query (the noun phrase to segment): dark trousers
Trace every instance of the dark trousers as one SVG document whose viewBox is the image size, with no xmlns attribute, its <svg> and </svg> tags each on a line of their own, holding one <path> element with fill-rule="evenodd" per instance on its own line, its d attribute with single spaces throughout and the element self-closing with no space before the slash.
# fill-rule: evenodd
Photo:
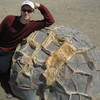
<svg viewBox="0 0 100 100">
<path fill-rule="evenodd" d="M 10 52 L 6 51 L 0 49 L 0 82 L 2 87 L 5 91 L 7 93 L 11 93 L 11 92 L 8 81 L 9 81 L 10 75 L 10 70 L 12 61 L 12 57 L 14 53 L 14 51 L 8 51 Z"/>
<path fill-rule="evenodd" d="M 5 51 L 0 49 L 0 74 L 8 73 L 10 69 L 12 61 L 12 58 L 14 51 Z"/>
</svg>

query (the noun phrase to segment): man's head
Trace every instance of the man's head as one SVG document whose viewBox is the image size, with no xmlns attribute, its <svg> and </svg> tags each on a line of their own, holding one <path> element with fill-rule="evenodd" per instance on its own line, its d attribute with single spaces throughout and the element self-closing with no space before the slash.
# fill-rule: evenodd
<svg viewBox="0 0 100 100">
<path fill-rule="evenodd" d="M 25 0 L 21 5 L 22 7 L 26 5 L 30 6 L 34 11 L 35 7 L 35 6 L 33 2 L 28 0 Z"/>
<path fill-rule="evenodd" d="M 21 5 L 21 17 L 26 20 L 29 20 L 32 16 L 34 12 L 35 8 L 35 6 L 33 2 L 28 0 L 24 1 Z"/>
</svg>

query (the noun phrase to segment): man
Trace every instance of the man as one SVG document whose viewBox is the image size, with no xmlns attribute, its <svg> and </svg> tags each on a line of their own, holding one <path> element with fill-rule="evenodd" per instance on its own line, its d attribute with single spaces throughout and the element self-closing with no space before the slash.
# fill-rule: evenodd
<svg viewBox="0 0 100 100">
<path fill-rule="evenodd" d="M 5 19 L 1 22 L 0 27 L 0 77 L 2 77 L 3 75 L 3 79 L 5 74 L 7 77 L 4 78 L 6 78 L 8 77 L 8 79 L 5 80 L 8 80 L 9 79 L 9 71 L 11 66 L 12 58 L 12 57 L 17 46 L 21 41 L 24 37 L 25 38 L 33 32 L 37 30 L 39 30 L 45 27 L 47 27 L 51 25 L 55 22 L 53 17 L 48 9 L 43 5 L 38 3 L 33 3 L 32 1 L 26 0 L 28 1 L 24 1 L 21 6 L 21 12 L 20 16 L 8 15 L 10 16 L 5 17 Z M 36 20 L 31 20 L 31 17 L 35 14 L 35 10 L 38 9 L 42 15 L 43 15 L 44 19 L 35 21 Z"/>
<path fill-rule="evenodd" d="M 54 23 L 54 19 L 53 17 L 47 8 L 41 4 L 37 3 L 33 3 L 32 1 L 26 0 L 28 1 L 24 1 L 21 6 L 21 14 L 20 16 L 16 16 L 10 15 L 5 18 L 0 25 L 0 73 L 1 75 L 5 73 L 8 73 L 11 65 L 11 62 L 12 56 L 16 47 L 18 44 L 19 43 L 20 43 L 22 39 L 26 37 L 33 32 L 37 30 L 39 30 L 45 27 L 47 27 L 53 24 Z M 38 9 L 40 11 L 44 18 L 43 20 L 39 20 L 37 21 L 31 20 L 32 15 L 34 15 L 35 11 L 35 9 Z"/>
</svg>

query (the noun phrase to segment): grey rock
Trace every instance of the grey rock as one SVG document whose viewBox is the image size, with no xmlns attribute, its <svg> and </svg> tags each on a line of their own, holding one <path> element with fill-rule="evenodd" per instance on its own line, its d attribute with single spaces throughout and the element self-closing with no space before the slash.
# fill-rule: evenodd
<svg viewBox="0 0 100 100">
<path fill-rule="evenodd" d="M 20 44 L 17 48 L 13 58 L 13 63 L 11 71 L 11 83 L 17 82 L 17 85 L 24 89 L 26 88 L 39 90 L 41 84 L 43 90 L 40 94 L 42 93 L 44 100 L 100 100 L 100 52 L 87 36 L 83 33 L 79 31 L 67 27 L 61 26 L 51 26 L 53 27 L 46 28 L 44 29 L 31 34 L 26 40 L 25 38 L 26 43 L 24 42 Z M 77 53 L 73 55 L 72 55 L 70 60 L 64 60 L 64 64 L 62 59 L 58 61 L 58 65 L 53 69 L 52 68 L 50 69 L 49 65 L 47 63 L 48 58 L 50 57 L 63 45 L 64 41 L 69 41 L 67 42 L 77 49 L 75 50 L 77 51 L 81 51 L 83 50 L 85 52 Z M 53 64 L 57 60 L 55 59 L 49 63 Z M 63 64 L 60 67 L 59 63 L 62 61 Z M 48 81 L 51 81 L 52 84 L 48 84 Z M 50 73 L 50 76 L 51 80 L 48 79 Z M 48 76 L 46 76 L 46 72 L 48 72 Z M 61 57 L 67 56 L 66 55 L 66 54 L 62 56 Z M 17 55 L 19 51 L 20 55 Z M 19 65 L 17 64 L 18 62 L 19 60 Z"/>
</svg>

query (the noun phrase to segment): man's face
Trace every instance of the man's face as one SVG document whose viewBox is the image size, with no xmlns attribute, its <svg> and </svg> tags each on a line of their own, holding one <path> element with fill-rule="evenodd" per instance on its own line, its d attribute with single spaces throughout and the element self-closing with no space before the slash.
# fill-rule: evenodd
<svg viewBox="0 0 100 100">
<path fill-rule="evenodd" d="M 34 11 L 30 6 L 26 5 L 22 7 L 21 10 L 21 17 L 25 20 L 29 20 L 32 16 L 34 12 Z"/>
</svg>

